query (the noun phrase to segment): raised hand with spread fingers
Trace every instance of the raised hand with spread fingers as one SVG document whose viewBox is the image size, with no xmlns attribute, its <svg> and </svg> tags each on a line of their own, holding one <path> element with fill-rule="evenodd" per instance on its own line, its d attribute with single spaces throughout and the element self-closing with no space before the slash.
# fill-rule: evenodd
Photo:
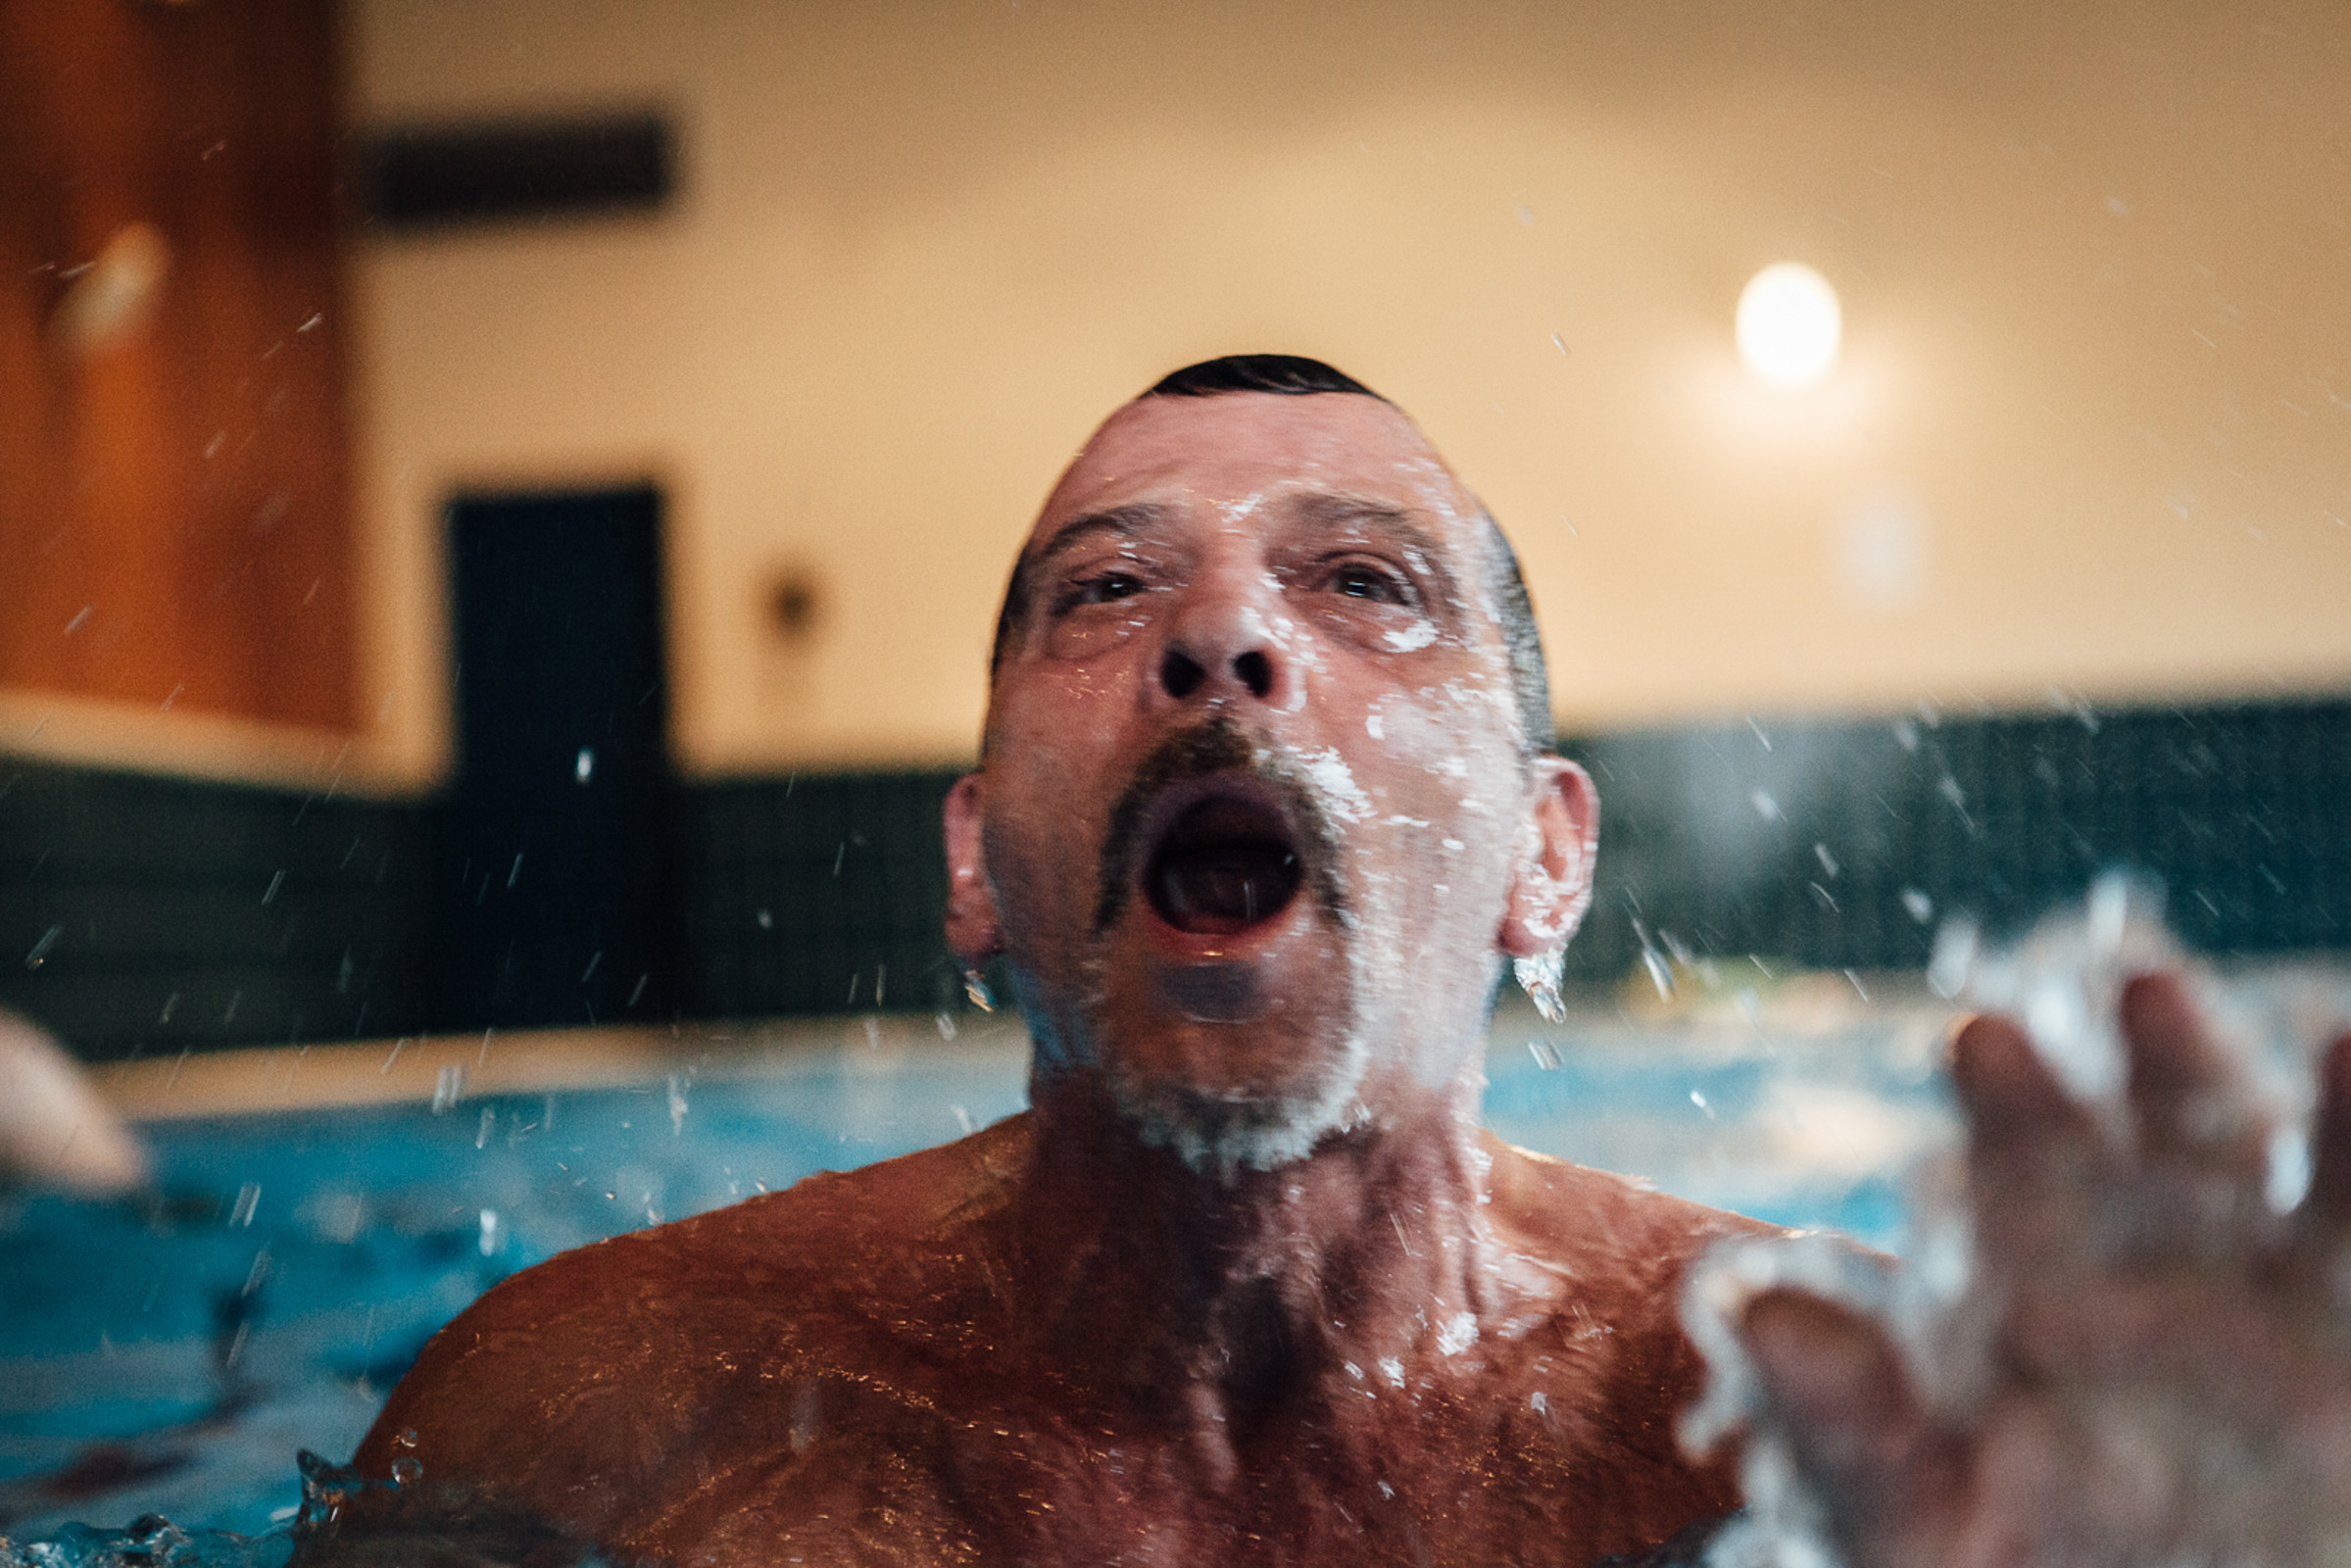
<svg viewBox="0 0 2351 1568">
<path fill-rule="evenodd" d="M 2281 1209 L 2274 1162 L 2278 1117 L 2180 972 L 2135 976 L 2118 997 L 2128 1086 L 2119 1103 L 2101 1106 L 2071 1096 L 2016 1022 L 1986 1014 L 1957 1033 L 1952 1067 L 1968 1130 L 1963 1182 L 1974 1267 L 1955 1296 L 1925 1310 L 1871 1261 L 1848 1254 L 1842 1270 L 1860 1289 L 1823 1292 L 1753 1266 L 1715 1308 L 1739 1348 L 1751 1477 L 1781 1477 L 1817 1539 L 1854 1568 L 2048 1568 L 2097 1565 L 2351 1564 L 2351 1033 L 2321 1055 L 2310 1183 L 2299 1201 Z M 1790 1564 L 1805 1554 L 1751 1529 L 1745 1553 Z"/>
</svg>

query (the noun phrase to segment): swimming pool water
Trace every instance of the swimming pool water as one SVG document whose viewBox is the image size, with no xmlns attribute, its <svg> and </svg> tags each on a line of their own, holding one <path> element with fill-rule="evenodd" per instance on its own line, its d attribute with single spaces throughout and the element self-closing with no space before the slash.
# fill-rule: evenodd
<svg viewBox="0 0 2351 1568">
<path fill-rule="evenodd" d="M 415 1104 L 166 1122 L 151 1128 L 164 1198 L 148 1204 L 100 1204 L 40 1196 L 0 1200 L 0 1536 L 38 1541 L 73 1521 L 118 1528 L 152 1512 L 187 1527 L 258 1533 L 291 1516 L 299 1500 L 298 1448 L 347 1458 L 386 1391 L 434 1330 L 504 1275 L 585 1242 L 948 1140 L 1023 1107 L 1024 1044 L 1010 1025 L 942 1040 L 927 1020 L 844 1021 L 837 1044 L 806 1046 L 749 1067 L 737 1057 L 631 1086 Z M 1843 1011 L 1785 1027 L 1751 1018 L 1640 1027 L 1605 1009 L 1553 1029 L 1515 1006 L 1497 1016 L 1490 1054 L 1487 1121 L 1509 1142 L 1647 1178 L 1668 1190 L 1787 1224 L 1837 1226 L 1884 1248 L 1901 1246 L 1901 1168 L 1948 1129 L 1943 1091 L 1932 1070 L 1940 1011 L 1912 1006 Z"/>
</svg>

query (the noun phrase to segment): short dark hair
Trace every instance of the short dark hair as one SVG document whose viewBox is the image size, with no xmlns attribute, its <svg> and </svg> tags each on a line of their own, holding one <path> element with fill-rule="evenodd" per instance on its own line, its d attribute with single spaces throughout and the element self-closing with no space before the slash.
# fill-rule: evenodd
<svg viewBox="0 0 2351 1568">
<path fill-rule="evenodd" d="M 1514 702 L 1529 756 L 1554 750 L 1557 739 L 1550 708 L 1546 666 L 1532 604 L 1515 552 L 1489 512 L 1484 517 L 1492 558 L 1490 587 L 1511 672 Z M 1227 356 L 1191 365 L 1160 378 L 1142 397 L 1204 397 L 1236 392 L 1263 392 L 1294 396 L 1335 394 L 1366 396 L 1396 406 L 1369 387 L 1323 362 L 1298 356 L 1257 354 Z M 1029 598 L 1024 560 L 1016 562 L 996 624 L 990 666 L 992 684 L 1014 634 L 1025 621 Z"/>
<path fill-rule="evenodd" d="M 1296 356 L 1263 354 L 1229 356 L 1189 366 L 1165 375 L 1143 395 L 1202 397 L 1234 392 L 1254 391 L 1290 395 L 1340 394 L 1361 395 L 1388 402 L 1368 387 L 1323 362 Z"/>
</svg>

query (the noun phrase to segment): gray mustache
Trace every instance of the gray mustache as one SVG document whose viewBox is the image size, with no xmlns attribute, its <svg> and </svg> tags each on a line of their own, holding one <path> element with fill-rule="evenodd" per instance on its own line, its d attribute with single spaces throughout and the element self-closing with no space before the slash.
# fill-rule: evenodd
<svg viewBox="0 0 2351 1568">
<path fill-rule="evenodd" d="M 1282 798 L 1292 820 L 1305 837 L 1306 884 L 1325 912 L 1342 923 L 1349 923 L 1347 899 L 1338 868 L 1341 863 L 1339 834 L 1312 782 L 1252 742 L 1230 717 L 1220 714 L 1166 737 L 1145 758 L 1113 807 L 1100 865 L 1093 934 L 1102 935 L 1114 924 L 1137 888 L 1141 861 L 1151 847 L 1143 843 L 1143 827 L 1154 798 L 1173 783 L 1221 774 L 1242 774 L 1264 784 Z"/>
</svg>

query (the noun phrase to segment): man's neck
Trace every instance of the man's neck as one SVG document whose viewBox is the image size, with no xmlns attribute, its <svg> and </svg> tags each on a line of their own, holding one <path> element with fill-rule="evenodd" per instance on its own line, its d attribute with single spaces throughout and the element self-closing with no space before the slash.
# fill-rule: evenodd
<svg viewBox="0 0 2351 1568">
<path fill-rule="evenodd" d="M 1491 1310 L 1493 1238 L 1485 1203 L 1490 1163 L 1466 1105 L 1435 1098 L 1407 1122 L 1327 1138 L 1310 1156 L 1268 1170 L 1195 1169 L 1170 1151 L 1146 1145 L 1097 1082 L 1071 1074 L 1035 1085 L 1035 1150 L 1016 1203 L 1013 1242 L 1022 1315 L 1097 1398 L 1153 1409 L 1187 1427 L 1220 1427 L 1227 1439 L 1344 1379 L 1366 1390 L 1400 1387 L 1409 1367 L 1424 1374 L 1469 1348 Z"/>
</svg>

